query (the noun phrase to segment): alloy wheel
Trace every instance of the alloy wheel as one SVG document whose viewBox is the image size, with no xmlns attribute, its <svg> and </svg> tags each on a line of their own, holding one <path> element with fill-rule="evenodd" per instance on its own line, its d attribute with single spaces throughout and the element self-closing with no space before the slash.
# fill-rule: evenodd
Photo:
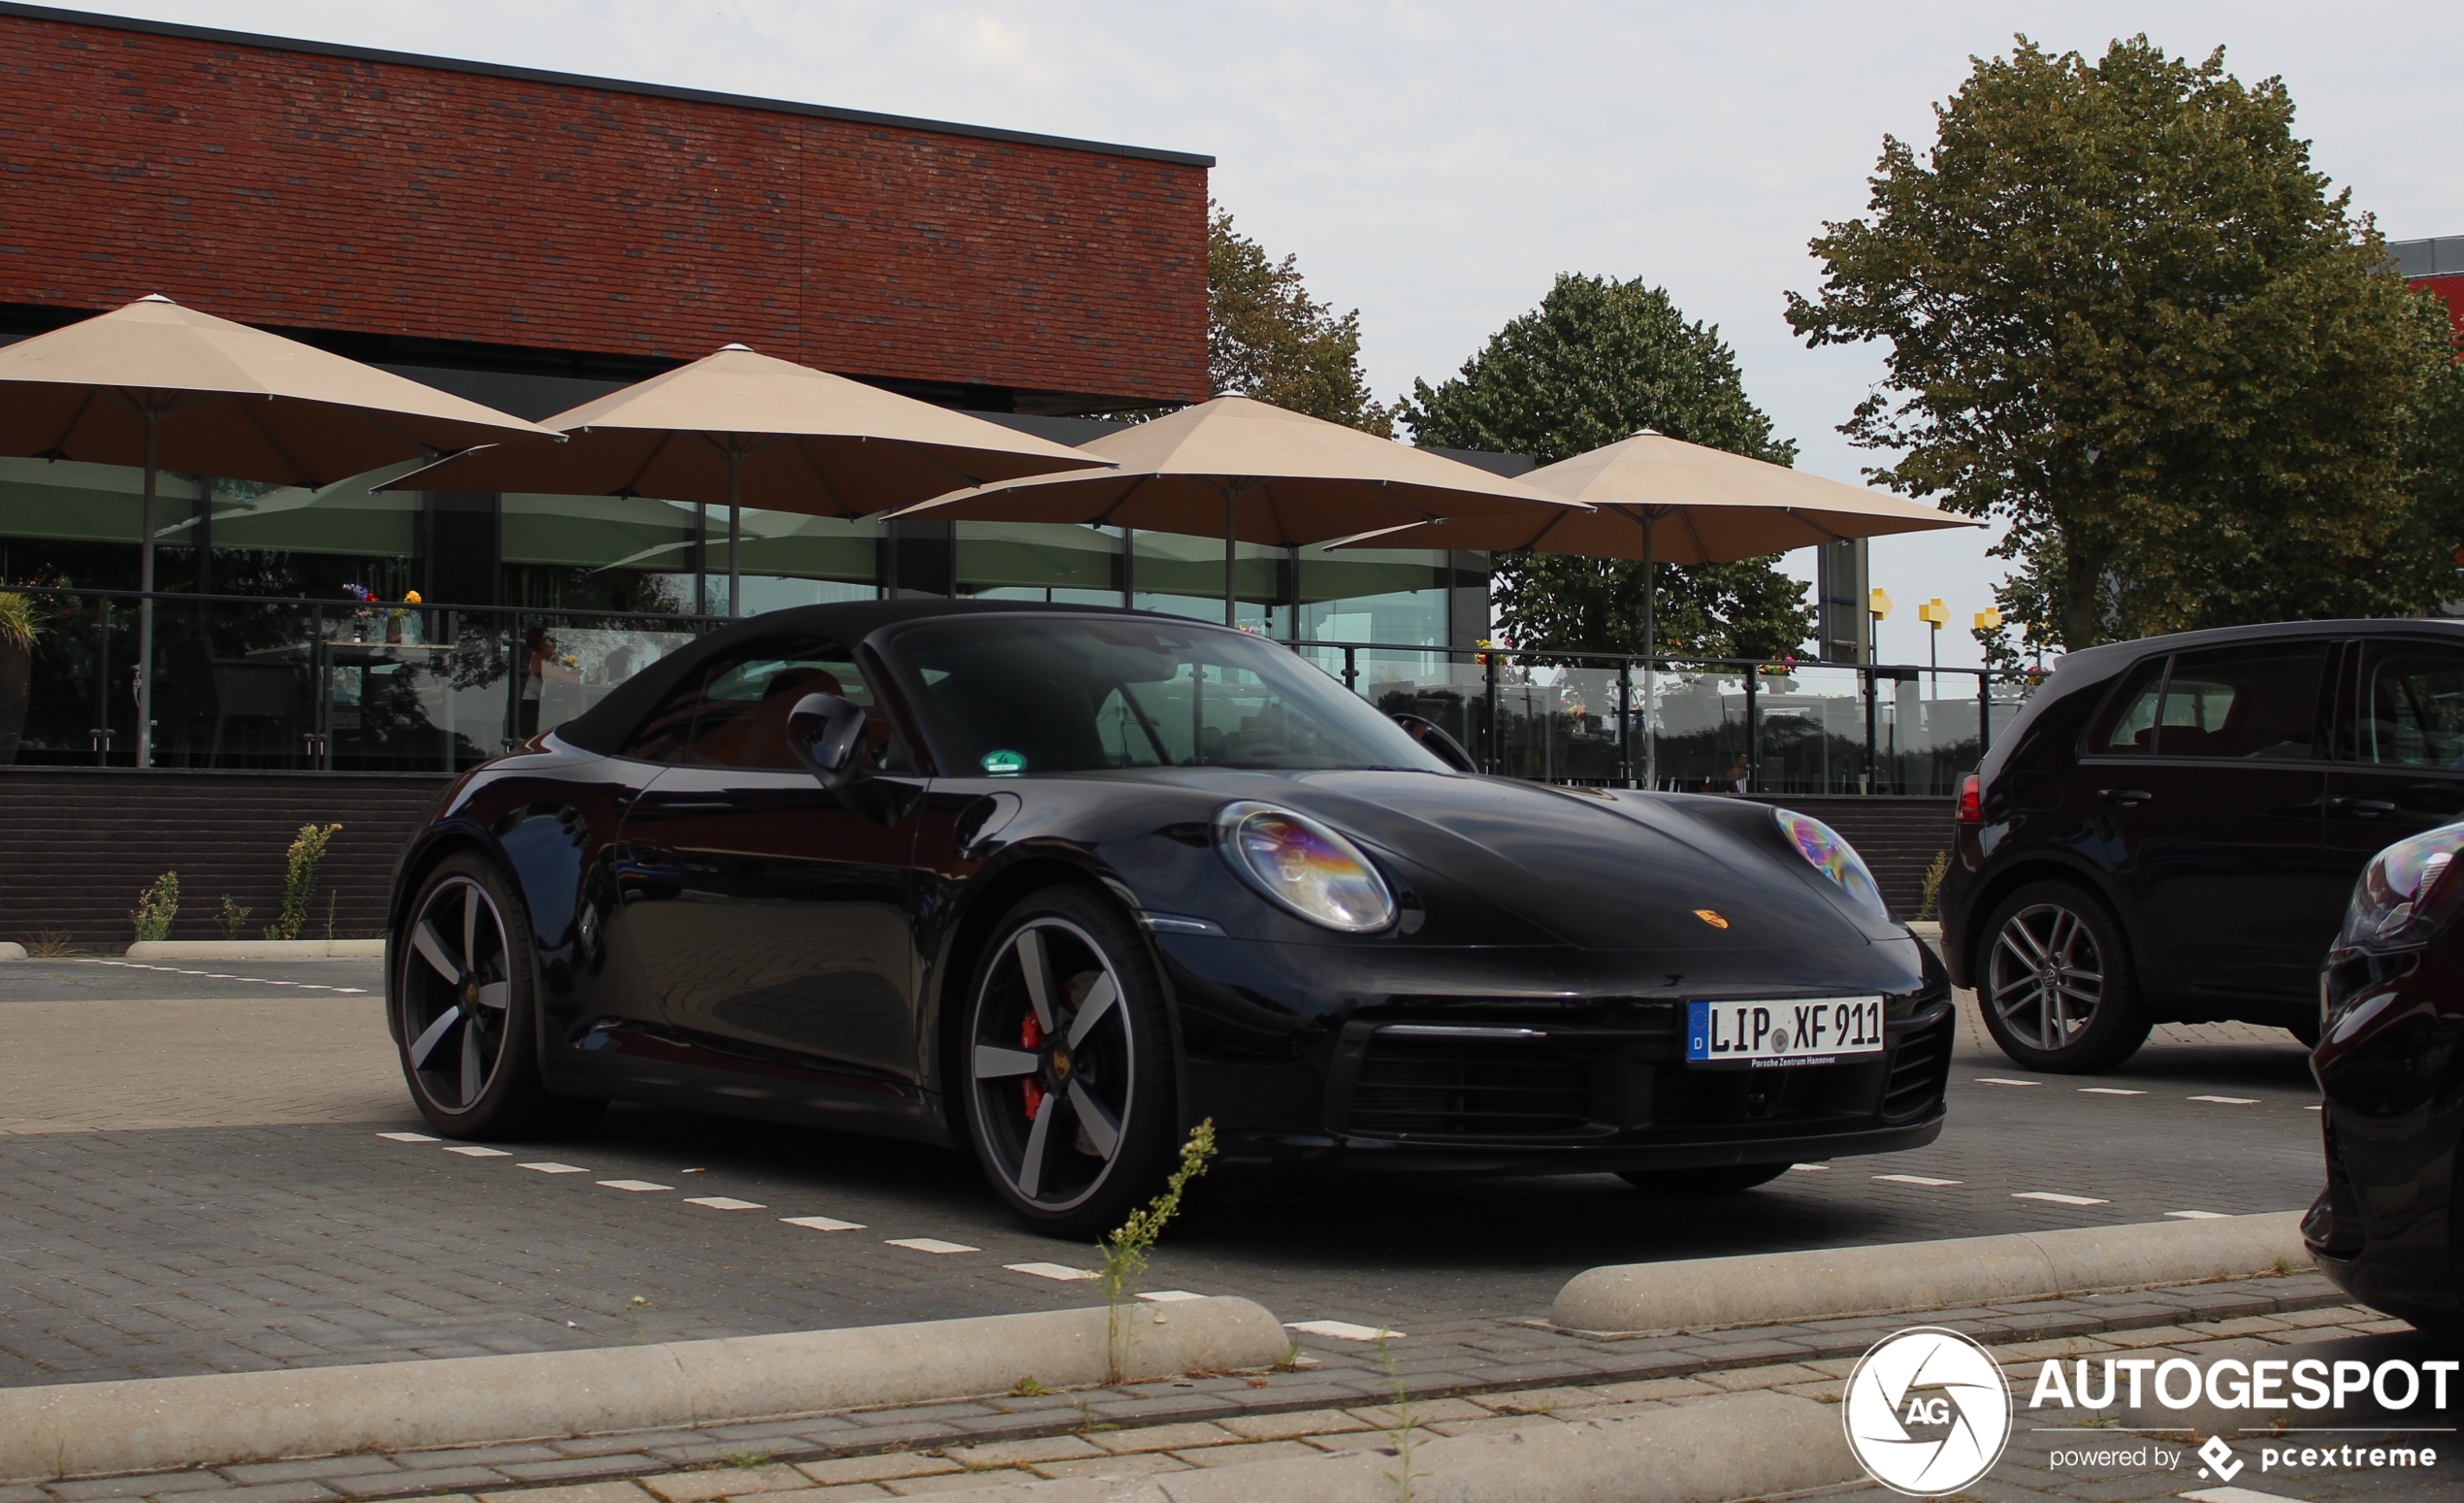
<svg viewBox="0 0 2464 1503">
<path fill-rule="evenodd" d="M 1090 933 L 1065 919 L 1041 915 L 1012 931 L 985 977 L 973 1010 L 968 1063 L 977 1117 L 993 1166 L 1021 1199 L 1044 1211 L 1065 1211 L 1084 1204 L 1102 1187 L 1119 1160 L 1137 1090 L 1132 1013 L 1114 964 Z"/>
<path fill-rule="evenodd" d="M 2051 1054 L 2071 1045 L 2094 1020 L 2105 994 L 2105 964 L 2094 934 L 2077 911 L 2058 903 L 2038 903 L 2012 913 L 1995 938 L 1988 979 L 1988 999 L 1998 1020 L 2013 1034 Z"/>
<path fill-rule="evenodd" d="M 402 1018 L 405 1055 L 423 1092 L 439 1109 L 456 1114 L 472 1110 L 496 1076 L 506 1048 L 511 995 L 506 926 L 492 898 L 478 881 L 458 875 L 432 889 L 408 932 L 410 954 L 403 959 Z"/>
</svg>

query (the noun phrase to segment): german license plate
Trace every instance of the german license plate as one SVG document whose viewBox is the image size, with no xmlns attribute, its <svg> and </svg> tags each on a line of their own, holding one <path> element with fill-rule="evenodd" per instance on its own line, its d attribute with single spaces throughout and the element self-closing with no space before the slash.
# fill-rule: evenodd
<svg viewBox="0 0 2464 1503">
<path fill-rule="evenodd" d="M 1694 1067 L 1773 1068 L 1828 1064 L 1858 1056 L 1878 1054 L 1884 1049 L 1884 999 L 1870 996 L 1799 1000 L 1697 1001 L 1689 1002 L 1685 1059 Z"/>
</svg>

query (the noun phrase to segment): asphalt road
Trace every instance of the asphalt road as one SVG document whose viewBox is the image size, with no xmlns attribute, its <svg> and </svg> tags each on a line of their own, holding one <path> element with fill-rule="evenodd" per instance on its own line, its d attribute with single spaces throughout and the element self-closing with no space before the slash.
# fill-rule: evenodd
<svg viewBox="0 0 2464 1503">
<path fill-rule="evenodd" d="M 0 1385 L 665 1340 L 1085 1305 L 1086 1287 L 1010 1265 L 1091 1266 L 1091 1250 L 1026 1235 L 1000 1212 L 961 1156 L 855 1136 L 623 1107 L 579 1139 L 547 1144 L 450 1145 L 431 1140 L 404 1095 L 379 1014 L 375 962 L 140 967 L 93 961 L 0 964 Z M 1952 1074 L 1951 1126 L 1929 1149 L 1798 1170 L 1753 1193 L 1671 1209 L 1605 1175 L 1543 1180 L 1346 1180 L 1262 1204 L 1203 1199 L 1165 1237 L 1145 1287 L 1253 1296 L 1287 1322 L 1331 1321 L 1425 1336 L 1397 1346 L 1405 1366 L 1526 1329 L 1571 1274 L 1601 1263 L 2300 1208 L 2319 1185 L 2315 1099 L 2299 1046 L 2280 1033 L 2222 1026 L 2168 1029 L 2119 1072 L 2091 1080 L 2030 1075 L 1967 1029 Z"/>
</svg>

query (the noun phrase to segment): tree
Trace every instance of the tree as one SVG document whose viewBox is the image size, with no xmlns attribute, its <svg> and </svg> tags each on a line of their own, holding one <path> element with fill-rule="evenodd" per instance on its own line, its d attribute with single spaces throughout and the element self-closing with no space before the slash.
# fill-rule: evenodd
<svg viewBox="0 0 2464 1503">
<path fill-rule="evenodd" d="M 1358 310 L 1337 316 L 1330 305 L 1311 299 L 1294 254 L 1276 262 L 1258 243 L 1239 233 L 1229 212 L 1212 203 L 1209 229 L 1210 378 L 1213 394 L 1248 396 L 1290 410 L 1387 436 L 1392 434 L 1392 411 L 1373 399 L 1359 362 L 1360 334 Z"/>
<path fill-rule="evenodd" d="M 1520 453 L 1549 464 L 1632 436 L 1642 429 L 1784 465 L 1794 461 L 1794 443 L 1772 439 L 1770 419 L 1746 398 L 1733 353 L 1713 326 L 1686 320 L 1666 290 L 1635 280 L 1563 274 L 1538 308 L 1511 320 L 1451 378 L 1435 387 L 1418 380 L 1399 410 L 1416 442 Z M 1656 645 L 1642 641 L 1643 567 L 1640 563 L 1520 552 L 1499 555 L 1492 586 L 1500 629 L 1519 647 L 1614 651 L 1670 650 L 1707 656 L 1775 657 L 1799 651 L 1814 627 L 1803 584 L 1779 572 L 1768 559 L 1707 566 L 1659 567 Z"/>
<path fill-rule="evenodd" d="M 1865 217 L 1829 224 L 1811 245 L 1825 270 L 1819 301 L 1790 294 L 1787 318 L 1810 345 L 1887 341 L 1886 379 L 1841 428 L 1859 444 L 1902 455 L 1872 474 L 1895 489 L 2010 525 L 2000 552 L 2021 566 L 1997 591 L 2004 614 L 2030 627 L 2031 640 L 2076 648 L 2118 637 L 2238 622 L 2426 609 L 2452 588 L 2457 487 L 2438 477 L 2457 441 L 2449 334 L 2389 268 L 2382 237 L 2312 165 L 2281 81 L 2246 85 L 2225 72 L 2221 49 L 2194 67 L 2139 38 L 2113 43 L 2099 61 L 2047 53 L 2022 36 L 2009 57 L 1978 61 L 1961 90 L 1935 110 L 1937 144 L 1924 156 L 1886 137 Z"/>
</svg>

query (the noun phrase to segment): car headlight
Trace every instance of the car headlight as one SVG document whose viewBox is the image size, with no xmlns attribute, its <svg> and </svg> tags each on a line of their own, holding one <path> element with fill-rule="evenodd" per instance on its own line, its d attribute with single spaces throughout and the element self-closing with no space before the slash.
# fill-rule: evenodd
<svg viewBox="0 0 2464 1503">
<path fill-rule="evenodd" d="M 2459 872 L 2457 857 L 2464 854 L 2464 823 L 2447 825 L 2392 843 L 2373 857 L 2355 885 L 2336 950 L 2367 949 L 2381 951 L 2414 947 L 2427 942 L 2464 904 L 2464 872 Z"/>
<path fill-rule="evenodd" d="M 1886 923 L 1891 917 L 1871 871 L 1849 843 L 1823 822 L 1785 808 L 1773 808 L 1774 818 L 1792 845 L 1808 863 L 1838 886 L 1854 901 Z"/>
<path fill-rule="evenodd" d="M 1235 870 L 1266 897 L 1306 920 L 1345 932 L 1367 932 L 1384 928 L 1396 918 L 1396 904 L 1388 885 L 1356 846 L 1325 826 L 1287 809 L 1252 801 L 1225 805 L 1215 821 L 1218 846 Z"/>
</svg>

